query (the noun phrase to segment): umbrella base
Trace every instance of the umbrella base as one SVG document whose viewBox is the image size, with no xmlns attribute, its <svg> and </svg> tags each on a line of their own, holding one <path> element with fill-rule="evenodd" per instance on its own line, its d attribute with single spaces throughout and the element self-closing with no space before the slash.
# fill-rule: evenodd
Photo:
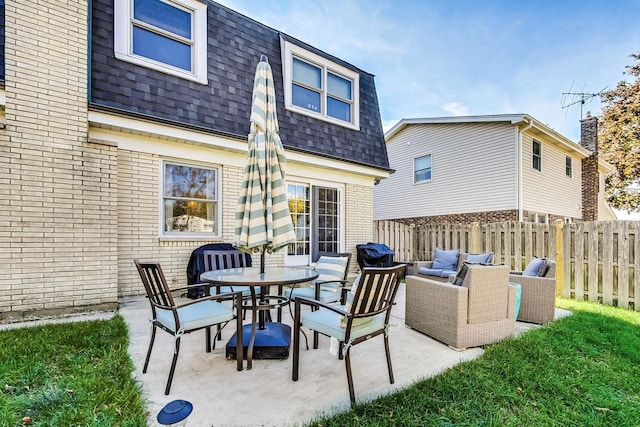
<svg viewBox="0 0 640 427">
<path fill-rule="evenodd" d="M 291 326 L 276 322 L 266 322 L 263 330 L 256 327 L 256 334 L 254 343 L 252 359 L 287 359 L 289 355 L 289 351 L 291 338 Z M 237 337 L 235 332 L 226 345 L 226 358 L 236 360 L 236 347 Z M 243 325 L 243 347 L 244 359 L 246 359 L 251 331 L 251 324 Z"/>
</svg>

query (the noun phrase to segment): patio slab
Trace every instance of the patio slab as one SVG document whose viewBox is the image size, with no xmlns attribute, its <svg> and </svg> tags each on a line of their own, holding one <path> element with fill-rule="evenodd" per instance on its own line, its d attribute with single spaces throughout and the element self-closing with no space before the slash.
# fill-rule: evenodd
<svg viewBox="0 0 640 427">
<path fill-rule="evenodd" d="M 163 395 L 171 360 L 173 341 L 170 335 L 161 331 L 157 333 L 149 369 L 146 374 L 141 374 L 149 338 L 149 305 L 144 298 L 127 299 L 120 308 L 120 313 L 129 325 L 131 343 L 129 349 L 136 368 L 136 375 L 142 385 L 150 414 L 149 425 L 154 425 L 155 417 L 165 404 L 175 399 L 183 399 L 193 403 L 193 411 L 189 418 L 189 424 L 200 426 L 294 426 L 303 425 L 322 414 L 330 414 L 348 409 L 350 405 L 344 362 L 329 353 L 329 339 L 321 336 L 319 349 L 306 351 L 301 341 L 299 381 L 291 381 L 292 355 L 286 360 L 254 360 L 252 370 L 237 371 L 235 361 L 225 359 L 225 343 L 234 331 L 230 324 L 223 331 L 223 340 L 217 342 L 215 350 L 208 354 L 204 350 L 204 332 L 199 331 L 183 337 L 178 361 L 170 395 Z M 404 283 L 397 295 L 397 303 L 392 312 L 392 322 L 395 326 L 390 330 L 390 342 L 395 384 L 389 384 L 383 341 L 380 336 L 354 347 L 351 352 L 356 400 L 362 402 L 405 388 L 419 380 L 433 376 L 461 362 L 479 357 L 484 352 L 480 347 L 457 351 L 404 325 Z M 517 322 L 517 333 L 538 326 Z M 285 309 L 282 320 L 290 325 L 292 319 Z"/>
</svg>

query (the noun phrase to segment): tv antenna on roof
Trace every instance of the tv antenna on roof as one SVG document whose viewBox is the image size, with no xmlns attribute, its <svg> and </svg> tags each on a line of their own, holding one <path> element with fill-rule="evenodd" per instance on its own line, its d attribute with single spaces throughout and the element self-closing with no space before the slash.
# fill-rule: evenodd
<svg viewBox="0 0 640 427">
<path fill-rule="evenodd" d="M 562 98 L 562 108 L 568 108 L 576 104 L 580 104 L 580 118 L 583 119 L 583 107 L 587 101 L 591 101 L 594 97 L 599 96 L 606 90 L 607 86 L 605 86 L 602 90 L 597 93 L 581 92 L 564 92 Z M 570 100 L 566 99 L 571 96 Z"/>
</svg>

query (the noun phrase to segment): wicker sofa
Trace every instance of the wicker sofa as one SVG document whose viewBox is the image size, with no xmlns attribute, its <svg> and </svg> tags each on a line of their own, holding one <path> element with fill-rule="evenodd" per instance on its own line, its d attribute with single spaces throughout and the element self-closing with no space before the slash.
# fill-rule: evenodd
<svg viewBox="0 0 640 427">
<path fill-rule="evenodd" d="M 424 274 L 420 272 L 420 269 L 432 269 L 434 261 L 430 260 L 431 261 L 414 261 L 412 271 L 414 275 L 442 282 L 447 282 L 451 272 L 445 271 L 433 274 Z M 459 271 L 462 267 L 464 263 L 468 258 L 470 254 L 466 252 L 459 252 L 457 263 L 454 271 Z M 483 262 L 488 263 L 493 263 L 493 253 L 489 254 L 481 254 L 484 255 L 488 255 L 488 258 Z"/>
<path fill-rule="evenodd" d="M 510 271 L 509 282 L 519 283 L 521 286 L 521 301 L 519 315 L 517 320 L 520 321 L 541 324 L 545 324 L 554 320 L 555 316 L 556 274 L 556 262 L 547 259 L 548 270 L 543 277 L 533 276 L 522 276 L 522 271 Z"/>
<path fill-rule="evenodd" d="M 515 330 L 516 287 L 509 285 L 509 267 L 504 265 L 489 266 L 477 265 L 469 265 L 461 286 L 413 275 L 406 276 L 405 325 L 445 343 L 454 348 L 461 349 L 493 343 L 513 335 Z"/>
</svg>

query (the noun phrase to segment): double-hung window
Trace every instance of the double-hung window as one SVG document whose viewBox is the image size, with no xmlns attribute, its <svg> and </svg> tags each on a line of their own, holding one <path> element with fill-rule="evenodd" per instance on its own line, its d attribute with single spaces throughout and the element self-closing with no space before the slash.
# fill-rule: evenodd
<svg viewBox="0 0 640 427">
<path fill-rule="evenodd" d="M 432 162 L 431 155 L 428 155 L 420 157 L 414 159 L 414 183 L 417 183 L 431 180 L 432 170 Z"/>
<path fill-rule="evenodd" d="M 336 124 L 354 129 L 359 129 L 359 74 L 355 71 L 349 69 L 291 43 L 283 40 L 284 58 L 284 72 L 285 104 L 287 109 Z"/>
<path fill-rule="evenodd" d="M 541 144 L 538 140 L 533 140 L 532 147 L 532 167 L 534 170 L 541 171 Z"/>
<path fill-rule="evenodd" d="M 162 202 L 162 212 L 163 220 L 162 235 L 166 237 L 211 237 L 219 234 L 218 169 L 164 162 Z"/>
<path fill-rule="evenodd" d="M 571 178 L 572 176 L 572 159 L 570 156 L 566 156 L 565 167 L 565 173 L 567 177 Z"/>
<path fill-rule="evenodd" d="M 115 21 L 114 50 L 117 58 L 205 84 L 207 80 L 206 60 L 207 56 L 206 35 L 206 19 L 207 9 L 206 4 L 195 0 L 115 0 Z"/>
</svg>

